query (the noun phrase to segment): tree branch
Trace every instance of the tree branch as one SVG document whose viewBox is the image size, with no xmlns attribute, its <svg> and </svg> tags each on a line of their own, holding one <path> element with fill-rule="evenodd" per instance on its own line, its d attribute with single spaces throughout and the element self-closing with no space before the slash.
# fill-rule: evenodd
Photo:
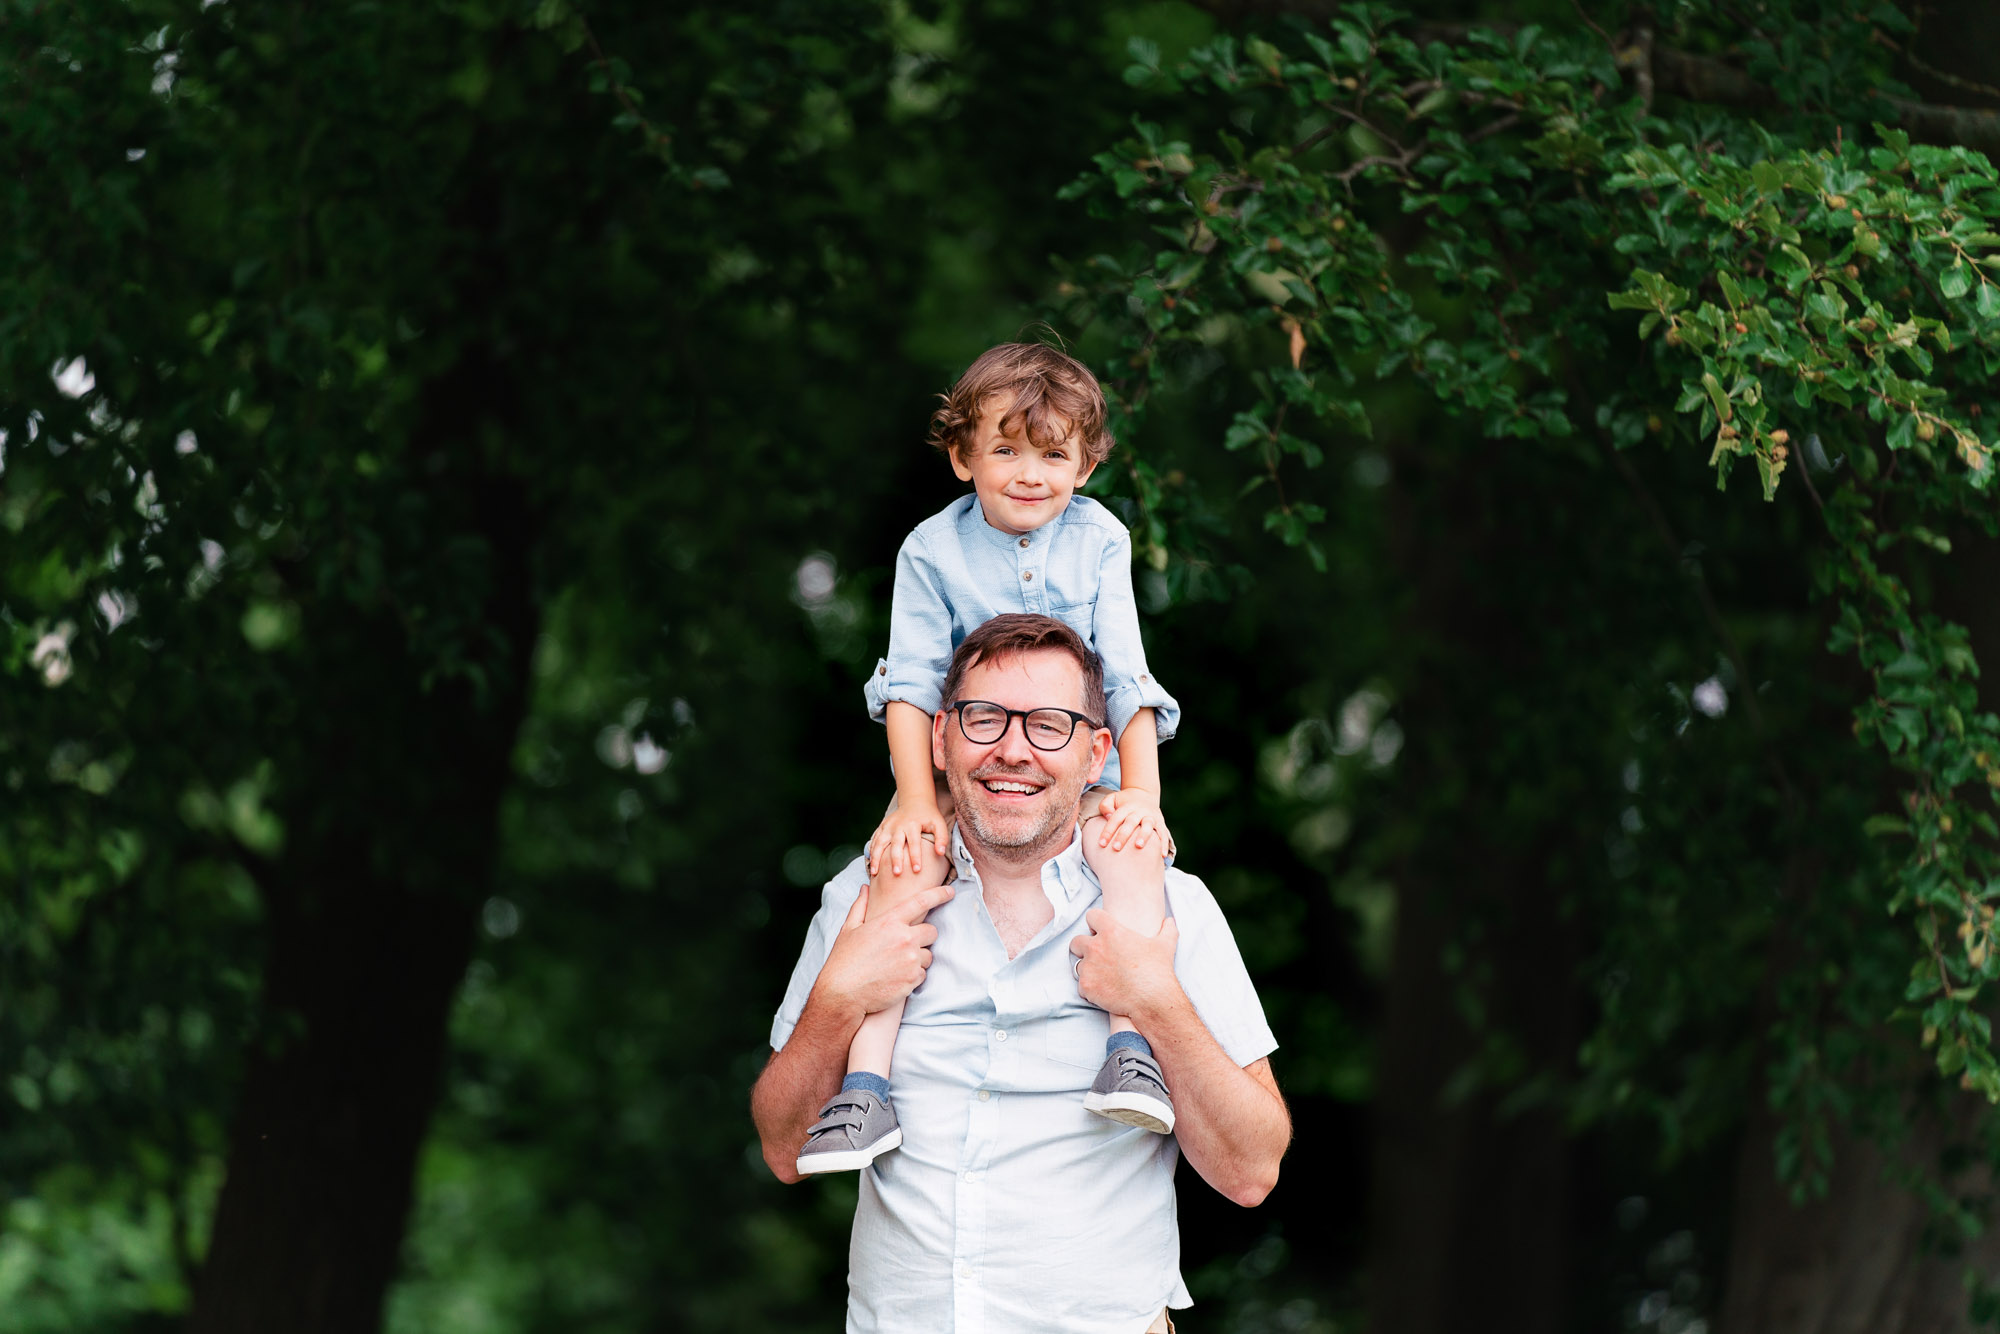
<svg viewBox="0 0 2000 1334">
<path fill-rule="evenodd" d="M 1633 80 L 1635 91 L 1649 107 L 1655 92 L 1695 102 L 1741 108 L 1775 108 L 1781 105 L 1770 89 L 1747 72 L 1720 59 L 1653 45 L 1651 31 L 1622 33 L 1614 45 L 1621 66 Z M 2000 110 L 1938 104 L 1894 97 L 1883 99 L 1889 111 L 1888 119 L 1920 141 L 1964 146 L 2000 158 Z M 1338 0 L 1196 0 L 1198 6 L 1230 23 L 1287 14 L 1319 19 L 1329 18 L 1344 7 Z M 1457 43 L 1477 29 L 1511 37 L 1521 24 L 1422 23 L 1415 29 L 1418 39 Z"/>
</svg>

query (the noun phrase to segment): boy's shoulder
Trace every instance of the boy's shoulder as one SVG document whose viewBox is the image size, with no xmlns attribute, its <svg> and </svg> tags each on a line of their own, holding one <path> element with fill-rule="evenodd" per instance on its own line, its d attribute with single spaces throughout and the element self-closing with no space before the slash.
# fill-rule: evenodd
<svg viewBox="0 0 2000 1334">
<path fill-rule="evenodd" d="M 904 545 L 922 550 L 939 551 L 958 542 L 969 526 L 984 523 L 978 512 L 977 495 L 967 494 L 956 499 L 912 529 Z M 1090 497 L 1076 495 L 1057 522 L 1062 529 L 1075 536 L 1108 543 L 1128 536 L 1128 529 L 1108 506 Z"/>
<path fill-rule="evenodd" d="M 1109 506 L 1091 497 L 1076 494 L 1072 499 L 1061 519 L 1065 524 L 1087 530 L 1094 530 L 1112 538 L 1126 536 L 1129 531 Z"/>
<path fill-rule="evenodd" d="M 906 539 L 906 546 L 913 543 L 924 546 L 934 546 L 939 539 L 953 539 L 959 528 L 977 502 L 976 496 L 968 494 L 952 501 L 940 510 L 917 524 Z"/>
</svg>

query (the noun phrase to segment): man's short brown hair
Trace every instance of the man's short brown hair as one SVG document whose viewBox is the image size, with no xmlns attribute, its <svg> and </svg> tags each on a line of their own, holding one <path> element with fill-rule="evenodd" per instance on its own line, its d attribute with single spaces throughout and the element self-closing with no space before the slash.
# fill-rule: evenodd
<svg viewBox="0 0 2000 1334">
<path fill-rule="evenodd" d="M 948 708 L 955 702 L 968 670 L 986 661 L 1046 649 L 1067 652 L 1078 664 L 1082 677 L 1080 710 L 1089 715 L 1095 726 L 1107 726 L 1108 705 L 1105 694 L 1102 661 L 1075 630 L 1056 618 L 1036 614 L 1012 613 L 998 615 L 974 629 L 956 649 L 943 684 L 941 707 Z"/>
<path fill-rule="evenodd" d="M 967 368 L 933 415 L 929 442 L 942 452 L 962 457 L 973 439 L 982 405 L 996 396 L 1011 395 L 1012 401 L 998 425 L 1003 435 L 1021 426 L 1030 440 L 1046 448 L 1071 438 L 1086 464 L 1093 467 L 1107 457 L 1116 443 L 1106 427 L 1107 407 L 1098 381 L 1082 363 L 1058 349 L 1038 343 L 1006 343 L 987 350 Z"/>
</svg>

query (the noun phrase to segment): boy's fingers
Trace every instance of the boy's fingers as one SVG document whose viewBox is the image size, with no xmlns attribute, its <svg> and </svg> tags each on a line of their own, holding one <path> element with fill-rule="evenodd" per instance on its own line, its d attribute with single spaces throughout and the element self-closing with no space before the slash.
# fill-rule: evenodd
<svg viewBox="0 0 2000 1334">
<path fill-rule="evenodd" d="M 914 924 L 920 922 L 933 909 L 950 900 L 954 895 L 954 891 L 950 885 L 941 885 L 932 887 L 912 896 L 906 903 L 910 910 L 910 922 Z"/>
</svg>

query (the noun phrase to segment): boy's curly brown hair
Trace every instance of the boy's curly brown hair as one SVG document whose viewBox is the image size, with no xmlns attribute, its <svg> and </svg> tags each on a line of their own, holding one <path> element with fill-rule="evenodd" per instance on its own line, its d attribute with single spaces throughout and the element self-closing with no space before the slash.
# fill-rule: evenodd
<svg viewBox="0 0 2000 1334">
<path fill-rule="evenodd" d="M 1040 343 L 1007 343 L 990 348 L 969 366 L 933 414 L 929 443 L 941 452 L 962 456 L 974 437 L 982 405 L 996 396 L 1011 395 L 1012 400 L 998 427 L 1006 435 L 1021 423 L 1029 440 L 1046 448 L 1069 438 L 1092 468 L 1107 457 L 1116 443 L 1106 427 L 1106 403 L 1096 378 L 1081 362 L 1059 350 Z"/>
</svg>

